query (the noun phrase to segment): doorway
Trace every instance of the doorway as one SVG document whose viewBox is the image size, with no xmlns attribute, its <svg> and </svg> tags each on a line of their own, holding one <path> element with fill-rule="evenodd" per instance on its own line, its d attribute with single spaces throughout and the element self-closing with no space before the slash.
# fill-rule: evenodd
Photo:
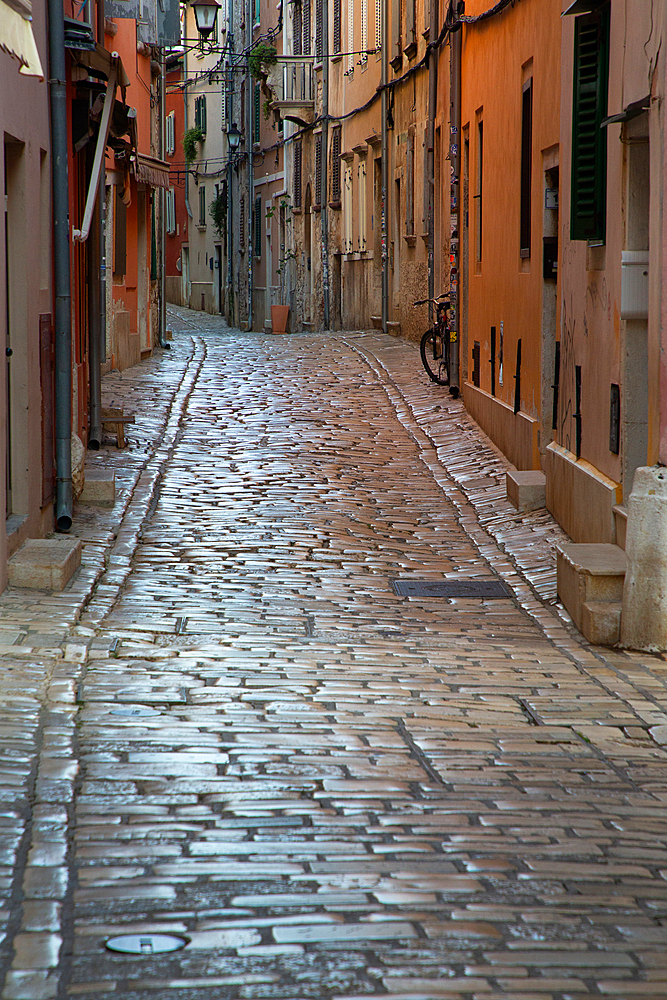
<svg viewBox="0 0 667 1000">
<path fill-rule="evenodd" d="M 311 319 L 312 283 L 312 203 L 310 183 L 308 184 L 306 190 L 304 205 L 304 244 L 305 270 L 304 293 L 305 298 L 304 305 L 304 321 L 309 323 Z"/>
<path fill-rule="evenodd" d="M 623 382 L 621 390 L 621 439 L 623 502 L 627 505 L 632 488 L 636 469 L 646 465 L 648 460 L 648 307 L 645 317 L 626 319 L 623 356 Z M 650 203 L 650 155 L 648 113 L 644 113 L 625 125 L 626 181 L 626 251 L 645 252 L 648 267 Z"/>
<path fill-rule="evenodd" d="M 27 439 L 28 419 L 27 367 L 28 291 L 28 263 L 26 259 L 25 221 L 26 213 L 25 166 L 25 145 L 5 135 L 4 148 L 5 240 L 5 261 L 6 324 L 5 347 L 6 375 L 6 516 L 8 520 L 14 517 L 21 519 L 27 512 L 28 465 L 29 443 Z"/>
<path fill-rule="evenodd" d="M 542 292 L 541 327 L 541 395 L 539 445 L 542 466 L 544 467 L 547 446 L 553 438 L 555 433 L 554 422 L 553 386 L 558 382 L 558 375 L 555 370 L 558 305 L 557 288 L 559 215 L 559 181 L 558 146 L 542 151 L 543 201 Z"/>
</svg>

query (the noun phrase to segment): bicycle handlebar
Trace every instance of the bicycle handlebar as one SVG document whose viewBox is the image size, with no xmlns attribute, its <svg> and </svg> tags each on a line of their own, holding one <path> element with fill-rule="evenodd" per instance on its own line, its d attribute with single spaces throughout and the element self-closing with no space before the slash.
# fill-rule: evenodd
<svg viewBox="0 0 667 1000">
<path fill-rule="evenodd" d="M 416 306 L 423 304 L 430 303 L 434 304 L 436 306 L 449 306 L 449 299 L 445 296 L 439 296 L 441 297 L 430 299 L 432 298 L 427 298 L 420 300 L 414 301 L 413 305 Z"/>
</svg>

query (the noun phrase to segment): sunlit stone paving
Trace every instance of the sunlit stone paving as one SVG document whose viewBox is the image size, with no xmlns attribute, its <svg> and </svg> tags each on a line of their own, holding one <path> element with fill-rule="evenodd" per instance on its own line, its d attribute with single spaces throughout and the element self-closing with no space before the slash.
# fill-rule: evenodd
<svg viewBox="0 0 667 1000">
<path fill-rule="evenodd" d="M 173 350 L 115 380 L 115 398 L 130 400 L 138 419 L 127 454 L 108 449 L 120 477 L 119 513 L 85 511 L 90 601 L 85 594 L 3 598 L 1 628 L 20 637 L 7 644 L 3 691 L 20 679 L 0 718 L 6 810 L 0 818 L 7 873 L 4 1000 L 48 997 L 137 1000 L 305 1000 L 325 998 L 576 1000 L 586 997 L 667 998 L 667 756 L 667 664 L 660 658 L 589 647 L 555 602 L 554 542 L 564 537 L 545 511 L 519 516 L 505 499 L 503 461 L 447 391 L 428 383 L 414 345 L 373 332 L 275 337 L 227 331 L 215 317 L 175 310 Z M 398 597 L 393 581 L 504 581 L 512 596 L 493 598 Z M 109 950 L 107 940 L 128 936 L 135 953 Z M 178 950 L 162 952 L 163 935 L 176 936 Z"/>
</svg>

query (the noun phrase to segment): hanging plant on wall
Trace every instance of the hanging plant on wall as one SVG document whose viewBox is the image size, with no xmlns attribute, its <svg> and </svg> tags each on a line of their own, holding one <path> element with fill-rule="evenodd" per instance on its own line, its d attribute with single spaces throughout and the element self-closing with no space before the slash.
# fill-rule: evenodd
<svg viewBox="0 0 667 1000">
<path fill-rule="evenodd" d="M 223 242 L 226 238 L 227 202 L 226 184 L 223 188 L 213 200 L 210 205 L 209 211 L 215 229 L 219 237 Z"/>
<path fill-rule="evenodd" d="M 198 151 L 197 147 L 198 143 L 202 142 L 204 138 L 204 134 L 199 126 L 194 126 L 186 131 L 183 136 L 182 143 L 186 161 L 189 165 L 196 157 Z"/>
<path fill-rule="evenodd" d="M 251 51 L 248 57 L 248 65 L 250 73 L 255 79 L 259 79 L 266 75 L 266 68 L 274 65 L 277 61 L 277 50 L 274 46 L 258 43 Z"/>
</svg>

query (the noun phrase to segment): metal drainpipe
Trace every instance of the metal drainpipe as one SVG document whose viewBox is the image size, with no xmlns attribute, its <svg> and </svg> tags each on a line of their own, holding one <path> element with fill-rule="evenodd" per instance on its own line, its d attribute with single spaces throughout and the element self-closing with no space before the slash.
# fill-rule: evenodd
<svg viewBox="0 0 667 1000">
<path fill-rule="evenodd" d="M 246 63 L 247 105 L 247 186 L 249 203 L 247 215 L 248 235 L 248 313 L 247 330 L 251 331 L 253 327 L 253 253 L 254 181 L 252 159 L 253 135 L 253 110 L 254 102 L 253 97 L 254 81 Z M 248 34 L 247 32 L 248 42 L 247 47 L 249 52 L 252 42 L 254 26 L 253 21 L 253 0 L 248 0 L 247 14 Z"/>
<path fill-rule="evenodd" d="M 159 226 L 160 240 L 159 267 L 159 321 L 158 334 L 160 347 L 170 349 L 170 344 L 166 338 L 166 195 L 165 187 L 159 187 L 159 204 L 160 222 Z M 160 64 L 159 101 L 160 115 L 160 127 L 159 132 L 161 157 L 164 161 L 166 154 L 166 52 L 163 47 L 161 51 Z"/>
<path fill-rule="evenodd" d="M 104 223 L 102 207 L 102 200 L 105 195 L 105 184 L 104 169 L 101 170 L 98 191 L 87 248 L 88 256 L 88 273 L 89 295 L 88 312 L 89 334 L 89 360 L 90 420 L 88 447 L 93 450 L 98 450 L 102 440 L 101 405 L 101 375 L 102 347 L 104 330 L 103 323 L 105 316 L 105 296 L 103 292 Z M 96 0 L 96 36 L 98 44 L 104 45 L 104 0 Z"/>
<path fill-rule="evenodd" d="M 328 255 L 328 213 L 327 209 L 328 195 L 328 175 L 327 171 L 328 147 L 328 71 L 329 64 L 328 55 L 328 0 L 322 0 L 321 44 L 322 48 L 322 82 L 323 86 L 322 109 L 322 145 L 321 168 L 321 242 L 322 264 L 323 308 L 323 323 L 325 331 L 330 329 L 330 281 Z"/>
<path fill-rule="evenodd" d="M 461 120 L 461 58 L 462 36 L 460 26 L 449 34 L 450 43 L 450 157 L 452 174 L 451 185 L 450 298 L 449 320 L 450 324 L 450 393 L 454 398 L 458 397 L 460 390 L 460 340 L 459 261 L 461 210 L 460 206 Z M 459 14 L 459 0 L 452 0 L 451 11 L 454 18 Z"/>
<path fill-rule="evenodd" d="M 382 272 L 382 306 L 381 311 L 383 332 L 387 333 L 389 297 L 388 248 L 387 234 L 388 230 L 388 133 L 387 124 L 388 102 L 388 61 L 389 45 L 387 37 L 387 5 L 390 0 L 381 0 L 381 157 L 381 250 Z"/>
<path fill-rule="evenodd" d="M 55 314 L 55 404 L 56 494 L 55 516 L 57 530 L 67 532 L 72 528 L 73 510 L 71 461 L 72 405 L 71 281 L 70 276 L 67 120 L 66 70 L 64 36 L 63 0 L 48 0 L 49 75 L 51 132 Z"/>
<path fill-rule="evenodd" d="M 426 176 L 427 192 L 428 271 L 428 296 L 430 300 L 435 298 L 435 261 L 434 257 L 435 243 L 434 225 L 435 173 L 435 121 L 437 106 L 438 52 L 435 46 L 435 40 L 438 35 L 437 16 L 438 0 L 431 0 L 429 38 L 430 45 L 428 70 L 429 74 L 429 96 L 427 138 Z M 434 313 L 433 302 L 429 300 L 429 326 L 434 323 Z"/>
</svg>

